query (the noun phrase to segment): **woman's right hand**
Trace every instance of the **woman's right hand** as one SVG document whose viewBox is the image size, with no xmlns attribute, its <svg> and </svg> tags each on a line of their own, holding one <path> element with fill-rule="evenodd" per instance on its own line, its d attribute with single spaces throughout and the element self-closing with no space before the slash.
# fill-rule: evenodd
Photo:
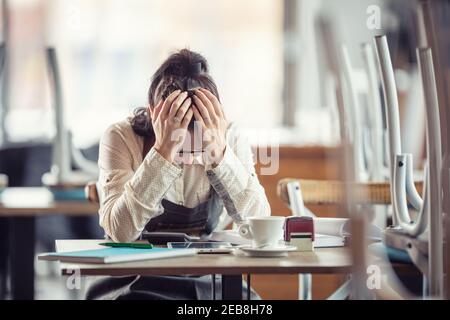
<svg viewBox="0 0 450 320">
<path fill-rule="evenodd" d="M 192 102 L 191 98 L 187 98 L 187 92 L 181 92 L 179 89 L 170 94 L 164 101 L 162 100 L 153 108 L 149 107 L 152 124 L 155 135 L 155 142 L 154 147 L 164 158 L 170 162 L 173 162 L 176 154 L 183 143 L 185 139 L 188 125 L 191 120 L 193 115 L 193 111 L 190 107 Z"/>
</svg>

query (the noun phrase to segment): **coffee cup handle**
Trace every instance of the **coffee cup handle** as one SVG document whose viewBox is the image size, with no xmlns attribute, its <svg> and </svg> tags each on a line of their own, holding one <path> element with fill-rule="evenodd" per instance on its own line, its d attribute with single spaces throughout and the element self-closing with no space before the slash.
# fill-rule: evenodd
<svg viewBox="0 0 450 320">
<path fill-rule="evenodd" d="M 238 233 L 244 238 L 248 239 L 252 239 L 252 235 L 251 231 L 250 226 L 249 224 L 241 224 L 238 229 Z"/>
</svg>

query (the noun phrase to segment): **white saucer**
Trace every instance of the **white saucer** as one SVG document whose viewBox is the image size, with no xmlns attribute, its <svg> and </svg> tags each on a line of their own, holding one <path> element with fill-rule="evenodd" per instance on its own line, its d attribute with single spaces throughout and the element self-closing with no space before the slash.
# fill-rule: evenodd
<svg viewBox="0 0 450 320">
<path fill-rule="evenodd" d="M 274 247 L 264 247 L 260 248 L 254 247 L 250 245 L 243 245 L 238 247 L 239 249 L 245 253 L 245 255 L 249 256 L 258 257 L 280 257 L 287 256 L 287 253 L 291 251 L 295 251 L 297 249 L 295 246 L 291 246 L 281 245 Z"/>
</svg>

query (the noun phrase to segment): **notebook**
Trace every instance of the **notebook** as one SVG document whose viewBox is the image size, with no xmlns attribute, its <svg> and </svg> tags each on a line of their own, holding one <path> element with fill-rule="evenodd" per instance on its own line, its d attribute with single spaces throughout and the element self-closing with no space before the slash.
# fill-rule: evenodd
<svg viewBox="0 0 450 320">
<path fill-rule="evenodd" d="M 197 249 L 182 249 L 160 248 L 145 249 L 137 248 L 106 248 L 100 249 L 88 250 L 42 254 L 38 256 L 38 260 L 57 261 L 75 263 L 85 263 L 106 264 L 123 262 L 149 260 L 194 255 L 197 253 Z"/>
</svg>

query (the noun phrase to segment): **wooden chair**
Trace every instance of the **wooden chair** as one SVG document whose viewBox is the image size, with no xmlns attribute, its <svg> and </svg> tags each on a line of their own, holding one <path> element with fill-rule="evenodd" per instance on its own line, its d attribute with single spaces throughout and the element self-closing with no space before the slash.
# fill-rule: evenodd
<svg viewBox="0 0 450 320">
<path fill-rule="evenodd" d="M 299 182 L 301 190 L 303 201 L 306 205 L 310 204 L 312 205 L 341 204 L 345 202 L 345 196 L 344 191 L 346 186 L 345 182 L 337 180 L 315 180 L 305 179 L 285 178 L 278 181 L 277 193 L 281 200 L 289 207 L 289 198 L 287 190 L 287 184 L 294 181 Z M 353 202 L 359 204 L 391 204 L 390 186 L 389 182 L 348 182 L 348 186 Z M 415 185 L 420 193 L 423 186 L 423 182 L 416 182 Z"/>
<path fill-rule="evenodd" d="M 391 199 L 390 186 L 389 182 L 348 182 L 347 186 L 344 181 L 334 180 L 312 180 L 306 179 L 284 178 L 279 181 L 277 187 L 277 193 L 280 198 L 293 212 L 299 208 L 295 209 L 295 204 L 291 204 L 288 189 L 288 183 L 297 182 L 300 186 L 300 190 L 301 194 L 297 195 L 304 205 L 320 205 L 333 204 L 337 205 L 345 203 L 345 187 L 348 187 L 353 203 L 370 205 L 377 204 L 382 204 L 387 205 L 391 203 Z M 311 299 L 312 278 L 310 274 L 299 274 L 299 299 Z M 351 280 L 347 279 L 328 299 L 334 300 L 343 300 L 349 297 L 351 285 Z M 417 181 L 416 188 L 421 192 L 423 183 Z"/>
<path fill-rule="evenodd" d="M 85 195 L 87 200 L 93 203 L 99 204 L 100 202 L 99 194 L 98 191 L 97 186 L 97 182 L 95 181 L 91 181 L 86 184 L 84 191 L 85 191 Z"/>
</svg>

